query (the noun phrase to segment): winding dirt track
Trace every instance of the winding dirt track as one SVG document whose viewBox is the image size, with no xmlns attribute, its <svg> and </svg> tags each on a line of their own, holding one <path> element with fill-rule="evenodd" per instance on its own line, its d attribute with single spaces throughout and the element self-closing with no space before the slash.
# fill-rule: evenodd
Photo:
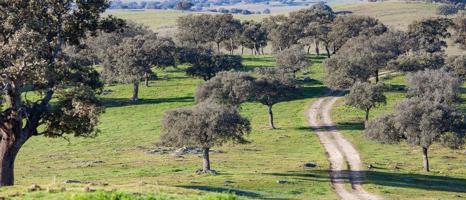
<svg viewBox="0 0 466 200">
<path fill-rule="evenodd" d="M 309 124 L 316 132 L 328 155 L 328 158 L 331 164 L 330 169 L 330 175 L 333 187 L 342 200 L 377 200 L 381 198 L 365 191 L 362 187 L 362 182 L 364 178 L 362 163 L 359 154 L 349 141 L 348 142 L 336 128 L 331 119 L 330 113 L 334 104 L 344 93 L 328 91 L 319 99 L 313 103 L 307 114 L 309 117 Z M 351 183 L 351 189 L 344 186 L 346 182 Z"/>
</svg>

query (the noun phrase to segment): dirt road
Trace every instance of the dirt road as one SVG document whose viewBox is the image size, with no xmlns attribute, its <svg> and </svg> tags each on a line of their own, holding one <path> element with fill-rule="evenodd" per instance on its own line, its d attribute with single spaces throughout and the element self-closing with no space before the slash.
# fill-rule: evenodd
<svg viewBox="0 0 466 200">
<path fill-rule="evenodd" d="M 308 112 L 310 126 L 315 130 L 328 155 L 328 158 L 331 164 L 330 173 L 332 184 L 336 192 L 342 199 L 349 200 L 377 200 L 382 198 L 365 191 L 362 187 L 362 183 L 364 178 L 362 162 L 361 162 L 359 154 L 349 141 L 344 138 L 341 133 L 339 133 L 332 121 L 330 116 L 331 110 L 334 104 L 343 93 L 329 91 L 315 102 L 314 102 Z M 344 186 L 348 181 L 351 185 L 351 188 Z"/>
</svg>

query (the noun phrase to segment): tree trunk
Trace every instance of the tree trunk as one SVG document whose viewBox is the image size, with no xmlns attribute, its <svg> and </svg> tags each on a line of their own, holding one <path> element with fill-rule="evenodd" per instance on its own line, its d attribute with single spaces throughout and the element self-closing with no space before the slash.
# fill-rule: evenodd
<svg viewBox="0 0 466 200">
<path fill-rule="evenodd" d="M 428 148 L 424 147 L 422 147 L 423 159 L 423 167 L 426 172 L 429 172 L 430 170 L 429 165 L 428 152 Z"/>
<path fill-rule="evenodd" d="M 266 55 L 264 53 L 264 47 L 261 47 L 261 51 L 262 55 Z"/>
<path fill-rule="evenodd" d="M 137 102 L 139 100 L 138 96 L 139 90 L 139 82 L 137 81 L 136 80 L 133 84 L 133 95 L 132 100 L 133 102 Z"/>
<path fill-rule="evenodd" d="M 315 49 L 317 56 L 320 56 L 319 42 L 317 40 L 315 43 L 315 46 L 316 44 Z"/>
<path fill-rule="evenodd" d="M 145 75 L 145 86 L 148 87 L 149 87 L 149 84 L 150 76 L 147 72 Z"/>
<path fill-rule="evenodd" d="M 366 108 L 365 117 L 365 123 L 366 125 L 369 119 L 369 111 L 371 110 L 367 109 Z"/>
<path fill-rule="evenodd" d="M 379 70 L 375 70 L 375 78 L 377 84 L 379 81 Z"/>
<path fill-rule="evenodd" d="M 245 54 L 244 53 L 244 46 L 241 46 L 241 55 Z"/>
<path fill-rule="evenodd" d="M 307 54 L 311 54 L 310 53 L 311 46 L 309 45 L 307 49 Z"/>
<path fill-rule="evenodd" d="M 273 115 L 272 106 L 268 106 L 269 123 L 271 129 L 276 129 L 276 128 L 274 124 L 274 119 Z"/>
<path fill-rule="evenodd" d="M 206 173 L 210 171 L 211 171 L 210 161 L 209 154 L 210 148 L 203 148 L 203 172 Z"/>
<path fill-rule="evenodd" d="M 6 138 L 2 138 L 0 142 L 0 187 L 5 186 L 10 186 L 14 185 L 14 164 L 19 148 L 15 147 L 15 143 Z"/>
<path fill-rule="evenodd" d="M 217 52 L 220 52 L 220 43 L 217 43 Z"/>
<path fill-rule="evenodd" d="M 230 38 L 230 55 L 233 55 L 233 40 L 234 39 Z"/>
<path fill-rule="evenodd" d="M 331 57 L 331 53 L 329 48 L 328 45 L 325 45 L 325 48 L 327 53 L 327 57 L 330 58 Z"/>
</svg>

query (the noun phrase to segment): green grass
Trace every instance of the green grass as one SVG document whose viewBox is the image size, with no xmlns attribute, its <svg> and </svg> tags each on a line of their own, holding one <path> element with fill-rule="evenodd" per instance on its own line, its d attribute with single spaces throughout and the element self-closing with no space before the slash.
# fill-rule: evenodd
<svg viewBox="0 0 466 200">
<path fill-rule="evenodd" d="M 200 196 L 186 195 L 155 194 L 139 194 L 135 193 L 115 192 L 95 191 L 97 192 L 84 193 L 68 192 L 56 193 L 38 192 L 34 193 L 30 193 L 26 195 L 21 197 L 22 200 L 34 200 L 38 199 L 59 200 L 236 200 L 241 199 L 236 196 L 231 194 L 213 194 Z"/>
<path fill-rule="evenodd" d="M 365 139 L 362 132 L 363 128 L 364 112 L 345 105 L 343 97 L 337 103 L 332 112 L 332 117 L 338 128 L 343 133 L 359 151 L 365 166 L 371 164 L 377 168 L 367 171 L 367 182 L 364 186 L 368 191 L 377 193 L 388 199 L 462 199 L 466 198 L 466 152 L 463 150 L 453 150 L 437 145 L 433 145 L 429 150 L 431 166 L 431 173 L 423 172 L 420 147 L 414 147 L 404 143 L 396 145 L 381 144 Z M 405 98 L 404 86 L 405 82 L 405 75 L 398 75 L 393 77 L 388 77 L 384 82 L 392 86 L 392 89 L 386 93 L 388 101 L 386 105 L 371 111 L 370 118 L 373 118 L 384 113 L 392 112 L 392 109 L 396 102 Z"/>
<path fill-rule="evenodd" d="M 220 175 L 196 175 L 195 170 L 201 167 L 202 161 L 198 155 L 175 156 L 146 154 L 145 150 L 154 149 L 160 135 L 161 119 L 166 109 L 194 105 L 193 94 L 197 85 L 203 82 L 199 79 L 187 77 L 182 69 L 169 68 L 163 71 L 156 71 L 161 80 L 152 81 L 149 87 L 141 87 L 139 104 L 129 104 L 132 85 L 115 85 L 105 87 L 110 93 L 102 97 L 106 106 L 106 112 L 101 116 L 100 133 L 96 138 L 70 138 L 70 143 L 63 139 L 52 139 L 41 137 L 34 137 L 24 145 L 18 156 L 16 164 L 16 187 L 0 188 L 0 196 L 18 194 L 23 195 L 29 185 L 36 183 L 43 187 L 65 187 L 71 191 L 82 191 L 85 185 L 81 184 L 62 184 L 67 180 L 89 181 L 97 184 L 91 188 L 107 190 L 119 190 L 144 193 L 149 192 L 173 193 L 180 194 L 233 193 L 246 198 L 267 198 L 304 199 L 311 196 L 317 199 L 336 199 L 332 190 L 327 171 L 329 164 L 317 138 L 308 127 L 304 111 L 313 100 L 317 98 L 324 88 L 320 81 L 323 72 L 320 66 L 321 58 L 315 60 L 315 64 L 308 76 L 317 79 L 304 82 L 304 95 L 294 100 L 277 104 L 274 108 L 277 130 L 272 130 L 268 128 L 266 107 L 257 103 L 246 103 L 242 106 L 241 113 L 251 120 L 253 131 L 247 138 L 253 143 L 245 145 L 228 145 L 213 149 L 222 151 L 211 155 L 213 169 L 219 171 Z M 273 66 L 274 62 L 272 56 L 247 56 L 244 61 L 248 69 L 260 66 L 265 67 Z M 310 162 L 317 164 L 316 169 L 304 169 L 303 164 Z M 276 180 L 285 180 L 286 184 L 277 184 Z"/>
</svg>

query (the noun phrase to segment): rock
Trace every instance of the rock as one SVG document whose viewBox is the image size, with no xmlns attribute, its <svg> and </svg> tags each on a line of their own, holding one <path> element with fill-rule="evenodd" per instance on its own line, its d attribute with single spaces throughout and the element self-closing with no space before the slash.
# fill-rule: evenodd
<svg viewBox="0 0 466 200">
<path fill-rule="evenodd" d="M 84 187 L 84 192 L 93 192 L 96 190 L 94 189 L 93 189 L 89 186 L 91 185 L 88 185 Z"/>
<path fill-rule="evenodd" d="M 169 152 L 173 151 L 172 149 L 158 148 L 156 149 L 150 150 L 146 150 L 145 153 L 148 154 L 154 154 L 161 155 L 171 153 Z"/>
<path fill-rule="evenodd" d="M 276 183 L 279 184 L 285 184 L 287 182 L 283 180 L 277 180 Z"/>
<path fill-rule="evenodd" d="M 40 191 L 41 189 L 41 187 L 39 185 L 35 184 L 31 185 L 30 187 L 28 187 L 27 191 L 30 192 Z"/>
<path fill-rule="evenodd" d="M 79 166 L 84 167 L 92 167 L 96 165 L 96 164 L 100 164 L 105 163 L 104 161 L 100 160 L 83 160 L 85 161 L 81 161 L 77 162 Z"/>
<path fill-rule="evenodd" d="M 198 169 L 197 171 L 196 169 L 196 174 L 200 175 L 203 174 L 217 175 L 218 174 L 217 171 L 213 170 L 207 170 L 207 171 L 202 169 Z"/>
<path fill-rule="evenodd" d="M 313 163 L 305 163 L 304 166 L 306 168 L 315 168 L 317 165 Z"/>
<path fill-rule="evenodd" d="M 172 152 L 172 154 L 178 156 L 188 154 L 202 154 L 203 152 L 202 148 L 196 147 L 184 147 L 180 148 Z"/>
<path fill-rule="evenodd" d="M 84 183 L 78 180 L 67 180 L 63 182 L 65 183 L 63 184 L 81 184 Z"/>
</svg>

